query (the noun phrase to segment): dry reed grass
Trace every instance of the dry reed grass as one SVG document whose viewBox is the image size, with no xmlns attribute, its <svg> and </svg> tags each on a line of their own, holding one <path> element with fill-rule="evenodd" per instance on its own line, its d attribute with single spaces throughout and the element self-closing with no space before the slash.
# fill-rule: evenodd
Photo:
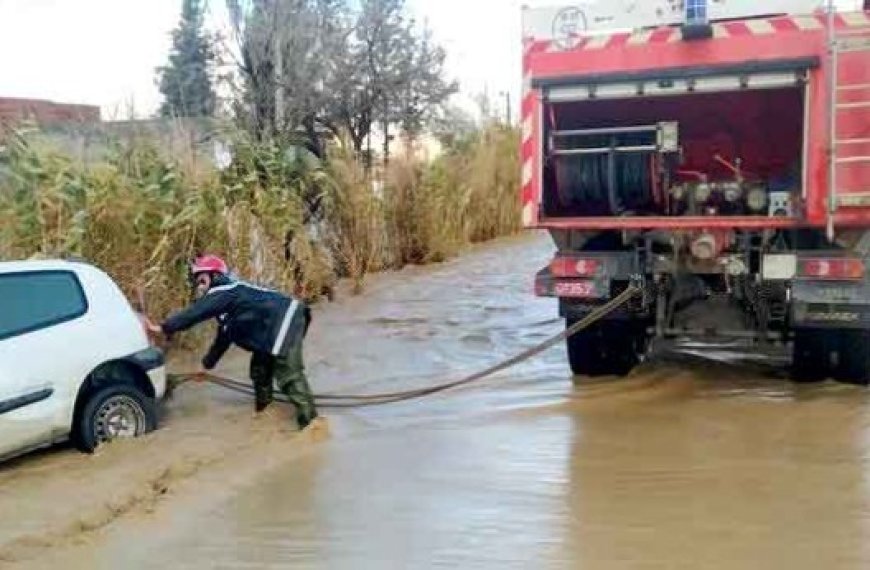
<svg viewBox="0 0 870 570">
<path fill-rule="evenodd" d="M 314 299 L 341 277 L 351 277 L 359 291 L 367 274 L 384 268 L 442 261 L 457 254 L 462 246 L 519 230 L 517 131 L 512 129 L 491 125 L 428 164 L 412 157 L 392 161 L 379 188 L 352 155 L 337 146 L 324 164 L 291 156 L 286 145 L 255 142 L 235 133 L 233 164 L 221 173 L 192 149 L 174 148 L 170 158 L 152 141 L 140 138 L 112 145 L 101 160 L 86 162 L 35 143 L 19 132 L 6 132 L 0 155 L 0 259 L 81 256 L 107 271 L 132 299 L 140 289 L 146 291 L 151 314 L 161 315 L 188 302 L 185 265 L 197 252 L 212 251 L 224 255 L 239 275 Z"/>
</svg>

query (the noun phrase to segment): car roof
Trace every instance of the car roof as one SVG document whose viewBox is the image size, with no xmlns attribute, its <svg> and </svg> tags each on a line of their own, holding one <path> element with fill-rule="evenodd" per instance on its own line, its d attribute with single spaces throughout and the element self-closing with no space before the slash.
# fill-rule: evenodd
<svg viewBox="0 0 870 570">
<path fill-rule="evenodd" d="M 10 261 L 0 261 L 0 274 L 5 273 L 11 273 L 37 271 L 66 270 L 67 271 L 79 271 L 88 268 L 93 268 L 93 266 L 84 262 L 76 261 L 53 259 L 55 260 L 32 260 Z"/>
</svg>

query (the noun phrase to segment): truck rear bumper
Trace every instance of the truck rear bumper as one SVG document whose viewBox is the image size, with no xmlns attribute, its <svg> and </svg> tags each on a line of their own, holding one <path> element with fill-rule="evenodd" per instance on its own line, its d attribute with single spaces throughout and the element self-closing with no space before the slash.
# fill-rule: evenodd
<svg viewBox="0 0 870 570">
<path fill-rule="evenodd" d="M 560 317 L 568 319 L 579 319 L 584 317 L 600 306 L 606 303 L 606 300 L 596 301 L 587 301 L 572 299 L 560 298 L 559 307 L 559 313 Z M 633 320 L 637 319 L 639 315 L 632 310 L 620 307 L 607 314 L 603 321 L 620 321 Z"/>
<path fill-rule="evenodd" d="M 602 253 L 584 252 L 575 259 L 593 263 L 597 270 L 586 276 L 564 277 L 554 275 L 550 267 L 546 267 L 539 271 L 535 278 L 535 294 L 540 297 L 559 298 L 559 314 L 564 318 L 581 318 L 621 293 L 631 280 L 633 255 L 624 252 Z M 645 310 L 633 304 L 626 307 L 620 307 L 609 314 L 604 320 L 626 320 L 646 316 Z"/>
<path fill-rule="evenodd" d="M 870 329 L 870 305 L 864 304 L 829 303 L 816 303 L 795 301 L 792 305 L 792 325 L 796 328 L 839 329 L 853 329 L 857 330 Z"/>
</svg>

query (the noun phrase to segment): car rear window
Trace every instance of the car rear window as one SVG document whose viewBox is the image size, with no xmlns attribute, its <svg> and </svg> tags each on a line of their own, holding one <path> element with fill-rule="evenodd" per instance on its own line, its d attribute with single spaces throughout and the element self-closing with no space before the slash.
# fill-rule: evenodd
<svg viewBox="0 0 870 570">
<path fill-rule="evenodd" d="M 81 286 L 75 274 L 65 271 L 40 271 L 9 274 L 0 274 L 0 340 L 27 333 L 75 319 L 85 314 L 87 310 L 87 302 Z"/>
</svg>

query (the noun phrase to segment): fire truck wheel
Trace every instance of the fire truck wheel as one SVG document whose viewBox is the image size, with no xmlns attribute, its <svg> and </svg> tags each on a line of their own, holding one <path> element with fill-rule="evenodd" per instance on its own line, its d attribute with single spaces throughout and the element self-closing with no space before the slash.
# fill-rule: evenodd
<svg viewBox="0 0 870 570">
<path fill-rule="evenodd" d="M 813 329 L 800 329 L 795 331 L 793 350 L 791 375 L 793 380 L 797 382 L 817 382 L 826 379 L 830 372 L 830 357 L 831 353 L 829 337 L 837 333 Z"/>
<path fill-rule="evenodd" d="M 569 361 L 574 376 L 626 376 L 639 364 L 646 350 L 647 337 L 643 327 L 631 322 L 604 322 L 579 332 L 568 339 L 567 344 Z M 567 325 L 571 326 L 577 321 L 569 319 Z"/>
<path fill-rule="evenodd" d="M 862 330 L 846 330 L 839 333 L 838 363 L 835 372 L 835 379 L 842 381 L 862 385 L 870 385 L 870 331 Z"/>
<path fill-rule="evenodd" d="M 601 374 L 602 363 L 598 348 L 599 340 L 598 341 L 599 334 L 596 327 L 584 330 L 577 333 L 567 339 L 567 349 L 569 361 L 572 372 L 575 376 L 588 376 L 593 377 Z M 568 319 L 568 327 L 572 326 L 575 321 Z"/>
</svg>

